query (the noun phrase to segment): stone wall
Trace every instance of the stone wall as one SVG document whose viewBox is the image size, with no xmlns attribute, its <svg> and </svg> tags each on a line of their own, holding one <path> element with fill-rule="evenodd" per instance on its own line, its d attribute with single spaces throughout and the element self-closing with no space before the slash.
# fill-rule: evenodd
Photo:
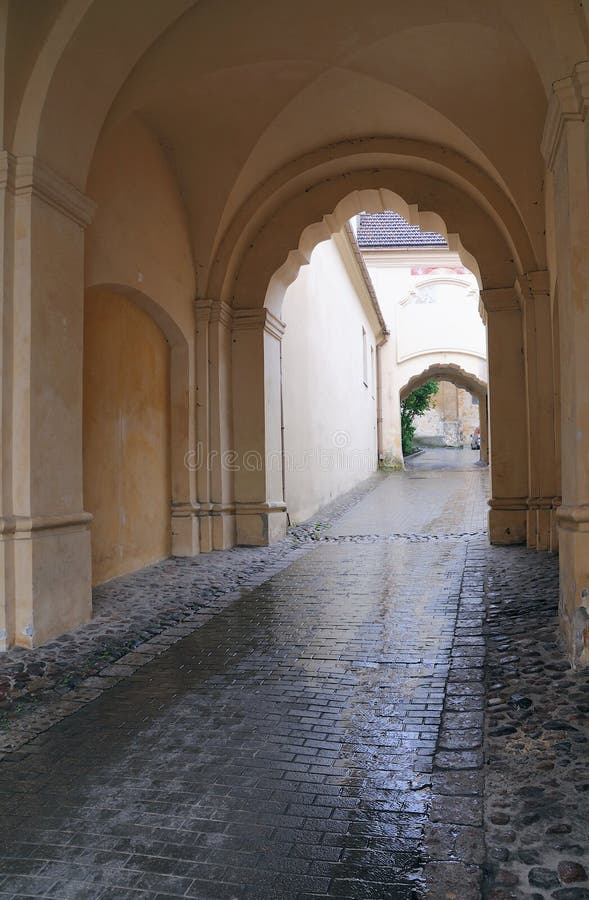
<svg viewBox="0 0 589 900">
<path fill-rule="evenodd" d="M 430 409 L 416 420 L 416 442 L 421 445 L 457 447 L 470 444 L 470 437 L 479 424 L 479 402 L 469 392 L 449 382 L 440 382 L 438 392 L 432 399 Z"/>
</svg>

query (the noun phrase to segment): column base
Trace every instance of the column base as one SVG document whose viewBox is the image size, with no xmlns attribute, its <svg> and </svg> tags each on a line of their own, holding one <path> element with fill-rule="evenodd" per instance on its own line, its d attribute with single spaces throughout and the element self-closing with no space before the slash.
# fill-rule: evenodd
<svg viewBox="0 0 589 900">
<path fill-rule="evenodd" d="M 268 546 L 277 542 L 285 537 L 288 525 L 287 520 L 286 507 L 284 503 L 269 504 L 239 503 L 236 506 L 236 539 L 238 545 L 247 546 Z"/>
<path fill-rule="evenodd" d="M 385 454 L 379 459 L 379 468 L 395 471 L 399 471 L 404 469 L 404 461 L 402 456 L 400 457 L 391 453 L 389 454 Z"/>
<path fill-rule="evenodd" d="M 549 498 L 529 498 L 526 524 L 527 544 L 528 548 L 543 551 L 554 551 L 558 546 L 558 531 L 555 512 L 561 498 L 547 497 Z"/>
<path fill-rule="evenodd" d="M 237 542 L 235 508 L 233 505 L 228 505 L 214 504 L 211 516 L 213 550 L 220 550 L 228 549 L 235 546 Z"/>
<path fill-rule="evenodd" d="M 489 500 L 490 508 L 488 518 L 490 543 L 494 545 L 512 545 L 525 544 L 527 537 L 527 498 L 493 498 Z"/>
<path fill-rule="evenodd" d="M 235 511 L 233 505 L 225 505 L 208 503 L 199 505 L 195 518 L 198 537 L 198 545 L 192 554 L 175 554 L 178 555 L 194 555 L 194 553 L 228 549 L 236 545 Z"/>
<path fill-rule="evenodd" d="M 559 613 L 561 629 L 566 641 L 570 660 L 573 668 L 582 668 L 589 665 L 589 507 L 561 506 L 557 513 L 559 528 L 560 580 Z"/>
<path fill-rule="evenodd" d="M 179 557 L 190 557 L 200 553 L 200 521 L 198 515 L 198 504 L 176 504 L 172 509 L 171 527 L 172 537 L 172 555 Z"/>
<path fill-rule="evenodd" d="M 12 644 L 14 637 L 14 607 L 13 603 L 14 589 L 14 563 L 12 538 L 6 539 L 3 535 L 0 541 L 0 652 L 8 649 Z"/>
<path fill-rule="evenodd" d="M 198 518 L 199 516 L 199 530 L 200 552 L 211 552 L 213 549 L 213 524 L 211 515 L 213 507 L 212 503 L 202 503 L 199 506 Z"/>
<path fill-rule="evenodd" d="M 6 542 L 5 552 L 12 552 L 14 579 L 14 585 L 12 597 L 14 632 L 6 637 L 6 643 L 31 648 L 35 647 L 89 621 L 92 615 L 90 514 L 84 513 L 70 516 L 38 518 L 15 518 L 13 533 Z"/>
</svg>

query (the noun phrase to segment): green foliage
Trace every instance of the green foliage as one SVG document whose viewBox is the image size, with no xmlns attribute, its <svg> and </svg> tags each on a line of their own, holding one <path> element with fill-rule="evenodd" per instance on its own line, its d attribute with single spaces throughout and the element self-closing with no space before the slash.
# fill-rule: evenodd
<svg viewBox="0 0 589 900">
<path fill-rule="evenodd" d="M 432 397 L 438 392 L 439 386 L 437 382 L 431 381 L 425 383 L 410 394 L 408 397 L 401 401 L 401 416 L 402 446 L 403 454 L 406 455 L 413 451 L 413 440 L 416 428 L 414 420 L 425 413 L 430 406 Z"/>
</svg>

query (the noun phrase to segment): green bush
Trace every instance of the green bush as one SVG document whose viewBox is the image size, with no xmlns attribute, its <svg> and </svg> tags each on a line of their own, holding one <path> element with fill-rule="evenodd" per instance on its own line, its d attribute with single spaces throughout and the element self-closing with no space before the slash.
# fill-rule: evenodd
<svg viewBox="0 0 589 900">
<path fill-rule="evenodd" d="M 402 449 L 404 455 L 411 453 L 414 448 L 413 440 L 416 428 L 414 420 L 425 413 L 430 406 L 432 397 L 438 392 L 439 386 L 437 382 L 429 381 L 411 393 L 408 397 L 401 401 L 401 415 Z"/>
</svg>

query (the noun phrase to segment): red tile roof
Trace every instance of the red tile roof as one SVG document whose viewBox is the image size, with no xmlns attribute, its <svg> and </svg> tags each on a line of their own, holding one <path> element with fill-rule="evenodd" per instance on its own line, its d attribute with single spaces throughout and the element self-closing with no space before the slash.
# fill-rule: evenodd
<svg viewBox="0 0 589 900">
<path fill-rule="evenodd" d="M 442 235 L 432 232 L 421 231 L 418 226 L 412 226 L 401 216 L 391 211 L 387 211 L 382 213 L 370 214 L 363 213 L 358 216 L 357 242 L 361 248 L 410 247 L 422 246 L 427 247 L 448 247 L 446 240 Z"/>
</svg>

